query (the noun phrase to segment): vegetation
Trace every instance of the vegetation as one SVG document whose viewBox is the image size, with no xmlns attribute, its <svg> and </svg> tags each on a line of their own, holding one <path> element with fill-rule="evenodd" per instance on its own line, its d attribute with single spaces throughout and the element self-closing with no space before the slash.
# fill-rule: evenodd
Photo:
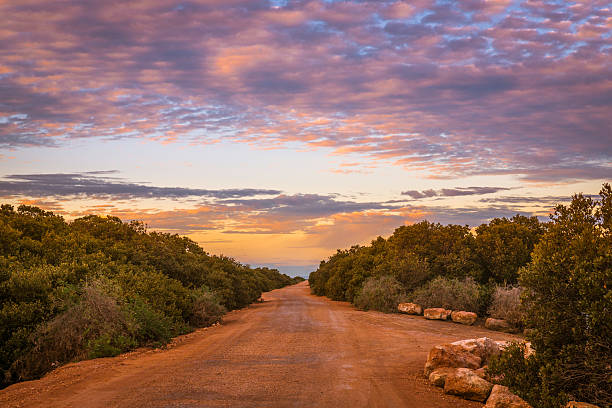
<svg viewBox="0 0 612 408">
<path fill-rule="evenodd" d="M 514 286 L 500 287 L 495 288 L 488 313 L 492 318 L 503 319 L 519 329 L 523 324 L 524 318 L 524 312 L 520 297 L 522 292 L 522 287 Z"/>
<path fill-rule="evenodd" d="M 495 317 L 505 319 L 516 326 L 529 328 L 528 337 L 536 352 L 525 359 L 525 346 L 514 344 L 489 366 L 489 375 L 499 380 L 535 407 L 557 408 L 572 399 L 593 403 L 603 407 L 612 407 L 612 252 L 612 187 L 605 183 L 600 193 L 601 201 L 577 194 L 569 206 L 557 205 L 549 223 L 540 223 L 536 218 L 519 216 L 496 219 L 471 231 L 468 227 L 434 224 L 424 221 L 413 225 L 399 227 L 389 239 L 378 238 L 368 246 L 355 246 L 345 251 L 339 250 L 308 277 L 313 293 L 352 302 L 360 307 L 391 311 L 389 303 L 398 293 L 426 307 L 441 307 L 486 312 Z"/>
<path fill-rule="evenodd" d="M 595 201 L 580 194 L 574 196 L 570 206 L 557 205 L 547 232 L 535 247 L 532 262 L 520 272 L 520 283 L 524 287 L 523 304 L 526 311 L 526 323 L 531 329 L 528 337 L 537 353 L 524 360 L 515 349 L 503 356 L 491 369 L 493 374 L 502 375 L 505 383 L 535 406 L 548 407 L 557 407 L 569 398 L 593 403 L 605 407 L 612 406 L 612 298 L 612 190 L 609 184 L 605 184 L 600 193 L 602 201 Z M 522 370 L 526 373 L 524 378 L 514 375 Z"/>
<path fill-rule="evenodd" d="M 400 283 L 392 276 L 383 276 L 379 277 L 371 277 L 366 280 L 360 293 L 355 297 L 354 302 L 355 306 L 363 310 L 376 310 L 389 313 L 395 311 L 398 305 L 404 299 L 403 289 Z"/>
<path fill-rule="evenodd" d="M 58 365 L 78 359 L 109 356 L 143 345 L 163 345 L 172 337 L 220 321 L 224 311 L 243 307 L 258 299 L 262 292 L 295 283 L 294 279 L 268 268 L 251 268 L 225 256 L 211 256 L 187 237 L 147 231 L 140 222 L 124 223 L 116 217 L 87 216 L 67 224 L 62 217 L 35 207 L 2 205 L 0 209 L 0 371 L 0 388 L 21 380 L 36 378 Z"/>
<path fill-rule="evenodd" d="M 425 308 L 440 307 L 452 310 L 460 310 L 474 312 L 478 312 L 481 298 L 479 285 L 470 276 L 463 279 L 449 278 L 438 276 L 413 292 L 411 296 L 411 301 L 416 303 Z"/>
<path fill-rule="evenodd" d="M 435 224 L 425 221 L 412 225 L 399 227 L 388 239 L 378 238 L 368 246 L 354 246 L 348 250 L 340 250 L 326 261 L 322 261 L 317 271 L 310 274 L 309 280 L 313 293 L 331 298 L 355 303 L 356 297 L 361 291 L 366 279 L 392 276 L 401 286 L 401 292 L 427 306 L 445 307 L 486 312 L 496 285 L 518 284 L 518 269 L 531 261 L 531 251 L 547 227 L 535 218 L 517 215 L 509 219 L 505 218 L 494 219 L 488 224 L 484 224 L 472 231 L 467 226 Z"/>
</svg>

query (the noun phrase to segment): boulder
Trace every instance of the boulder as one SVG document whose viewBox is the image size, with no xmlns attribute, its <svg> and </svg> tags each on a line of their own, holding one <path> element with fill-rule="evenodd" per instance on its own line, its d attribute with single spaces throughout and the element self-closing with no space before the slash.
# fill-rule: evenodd
<svg viewBox="0 0 612 408">
<path fill-rule="evenodd" d="M 426 319 L 435 320 L 447 320 L 452 311 L 444 309 L 445 308 L 429 308 L 424 310 L 424 316 Z"/>
<path fill-rule="evenodd" d="M 472 353 L 461 345 L 443 344 L 434 347 L 430 350 L 424 371 L 425 376 L 429 378 L 429 375 L 436 369 L 441 367 L 460 368 L 468 368 L 475 369 L 480 368 L 482 361 L 480 357 Z"/>
<path fill-rule="evenodd" d="M 423 314 L 423 310 L 421 306 L 417 304 L 413 303 L 400 303 L 398 306 L 398 310 L 403 313 L 414 315 L 419 315 Z"/>
<path fill-rule="evenodd" d="M 488 362 L 491 357 L 499 356 L 502 348 L 499 343 L 487 337 L 482 337 L 482 338 L 462 340 L 452 343 L 454 345 L 459 345 L 463 347 L 467 350 L 476 355 L 480 357 L 483 364 L 489 363 Z"/>
<path fill-rule="evenodd" d="M 487 318 L 485 322 L 485 327 L 490 330 L 500 331 L 505 332 L 511 333 L 516 331 L 515 328 L 506 321 L 501 319 Z"/>
<path fill-rule="evenodd" d="M 507 387 L 500 385 L 494 385 L 486 403 L 485 408 L 531 408 L 531 406 L 525 401 L 516 395 L 511 392 Z"/>
<path fill-rule="evenodd" d="M 474 373 L 480 377 L 480 378 L 487 379 L 486 376 L 486 370 L 488 366 L 484 366 L 478 369 L 474 370 Z"/>
<path fill-rule="evenodd" d="M 453 322 L 456 322 L 461 324 L 470 325 L 474 324 L 477 318 L 477 314 L 472 312 L 462 311 L 453 311 L 451 314 L 451 318 Z"/>
<path fill-rule="evenodd" d="M 494 385 L 476 375 L 473 371 L 467 368 L 457 368 L 454 372 L 447 375 L 446 378 L 444 388 L 444 392 L 448 394 L 459 396 L 466 399 L 482 402 L 486 401 Z"/>
<path fill-rule="evenodd" d="M 598 406 L 588 403 L 583 402 L 569 401 L 565 407 L 566 408 L 599 408 Z"/>
<path fill-rule="evenodd" d="M 456 368 L 442 367 L 432 371 L 428 378 L 430 383 L 435 386 L 440 387 L 444 387 L 444 385 L 447 375 L 454 372 Z"/>
</svg>

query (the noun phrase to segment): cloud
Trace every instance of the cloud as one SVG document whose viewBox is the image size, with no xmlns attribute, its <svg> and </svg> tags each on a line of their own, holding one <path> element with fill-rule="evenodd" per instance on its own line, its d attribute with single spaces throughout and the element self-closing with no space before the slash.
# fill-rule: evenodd
<svg viewBox="0 0 612 408">
<path fill-rule="evenodd" d="M 5 22 L 0 33 L 0 148 L 63 147 L 74 138 L 146 138 L 163 142 L 214 143 L 220 140 L 248 143 L 264 148 L 301 144 L 311 148 L 329 148 L 337 154 L 356 153 L 374 161 L 385 160 L 441 178 L 483 174 L 516 174 L 531 182 L 535 176 L 552 181 L 563 180 L 569 167 L 583 169 L 575 178 L 598 179 L 608 170 L 612 155 L 611 125 L 610 7 L 603 1 L 568 2 L 467 0 L 463 2 L 401 1 L 290 2 L 280 6 L 264 0 L 197 0 L 186 2 L 147 0 L 117 6 L 106 2 L 67 0 L 59 3 L 37 0 L 3 3 L 0 7 Z"/>
<path fill-rule="evenodd" d="M 243 206 L 247 208 L 260 211 L 265 210 L 272 214 L 282 216 L 311 217 L 317 217 L 328 216 L 333 214 L 378 209 L 392 209 L 398 207 L 387 203 L 373 202 L 361 202 L 337 200 L 334 196 L 329 195 L 311 194 L 297 194 L 293 195 L 280 195 L 276 197 L 268 199 L 228 199 L 220 201 L 225 204 L 235 204 Z"/>
<path fill-rule="evenodd" d="M 130 199 L 135 198 L 169 198 L 174 199 L 192 197 L 201 197 L 223 199 L 264 195 L 274 195 L 279 194 L 280 190 L 268 189 L 253 189 L 249 188 L 212 190 L 204 189 L 176 187 L 160 187 L 126 182 L 119 178 L 109 176 L 116 171 L 99 171 L 95 172 L 71 173 L 9 175 L 3 177 L 0 181 L 0 196 L 57 197 L 67 198 L 72 197 L 109 197 Z"/>
<path fill-rule="evenodd" d="M 448 188 L 437 190 L 432 189 L 421 191 L 411 190 L 402 192 L 401 194 L 409 196 L 414 199 L 418 199 L 434 197 L 453 197 L 460 196 L 479 195 L 495 193 L 501 191 L 509 190 L 512 188 L 496 187 L 459 187 L 455 188 Z"/>
</svg>

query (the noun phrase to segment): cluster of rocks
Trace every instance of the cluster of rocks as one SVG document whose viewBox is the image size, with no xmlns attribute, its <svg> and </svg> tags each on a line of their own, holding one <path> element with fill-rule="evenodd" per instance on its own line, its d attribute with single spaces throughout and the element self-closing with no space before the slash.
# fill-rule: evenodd
<svg viewBox="0 0 612 408">
<path fill-rule="evenodd" d="M 415 303 L 400 303 L 398 306 L 398 310 L 403 313 L 414 315 L 423 315 L 425 319 L 434 320 L 450 320 L 457 323 L 468 325 L 474 324 L 478 317 L 476 313 L 464 311 L 454 311 L 442 308 L 430 308 L 424 309 L 419 305 Z M 491 330 L 506 332 L 511 333 L 517 330 L 505 320 L 491 318 L 487 318 L 485 322 L 485 327 Z"/>
<path fill-rule="evenodd" d="M 482 338 L 463 340 L 448 344 L 439 345 L 430 350 L 425 366 L 424 373 L 431 384 L 443 388 L 445 393 L 480 402 L 486 402 L 485 408 L 531 408 L 530 404 L 511 392 L 507 387 L 492 383 L 486 379 L 485 370 L 491 358 L 499 355 L 510 342 L 502 341 L 495 341 L 486 337 Z M 592 404 L 581 402 L 571 401 L 564 408 L 599 408 Z M 525 342 L 525 357 L 535 352 L 530 343 Z"/>
<path fill-rule="evenodd" d="M 485 408 L 527 408 L 531 406 L 519 397 L 509 391 L 507 387 L 491 383 L 485 377 L 485 368 L 492 357 L 499 355 L 507 343 L 503 342 L 498 342 L 486 337 L 466 340 L 435 346 L 429 353 L 424 372 L 426 376 L 433 385 L 444 388 L 445 393 L 458 396 L 467 399 L 486 403 Z"/>
</svg>

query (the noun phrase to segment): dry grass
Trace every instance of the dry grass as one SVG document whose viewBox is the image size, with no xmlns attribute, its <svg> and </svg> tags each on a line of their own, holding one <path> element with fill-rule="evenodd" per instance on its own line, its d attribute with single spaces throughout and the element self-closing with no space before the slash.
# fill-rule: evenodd
<svg viewBox="0 0 612 408">
<path fill-rule="evenodd" d="M 488 311 L 489 315 L 494 318 L 503 319 L 507 321 L 515 327 L 522 327 L 523 321 L 524 313 L 520 298 L 522 292 L 522 288 L 509 286 L 507 287 L 497 287 L 492 297 L 491 304 Z"/>
</svg>

